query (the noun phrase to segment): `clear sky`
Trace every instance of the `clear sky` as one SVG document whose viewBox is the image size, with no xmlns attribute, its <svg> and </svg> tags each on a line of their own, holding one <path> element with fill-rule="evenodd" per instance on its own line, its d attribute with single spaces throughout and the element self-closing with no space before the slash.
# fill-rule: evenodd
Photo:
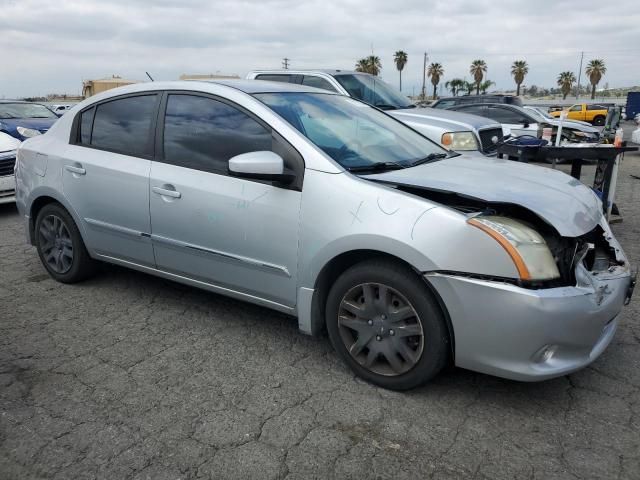
<svg viewBox="0 0 640 480">
<path fill-rule="evenodd" d="M 281 68 L 282 57 L 289 57 L 291 68 L 353 68 L 357 59 L 373 53 L 382 59 L 382 78 L 397 86 L 398 78 L 392 54 L 401 48 L 410 58 L 403 75 L 406 93 L 420 92 L 423 51 L 445 67 L 444 81 L 454 77 L 469 77 L 469 62 L 480 57 L 488 63 L 488 77 L 500 88 L 514 88 L 508 67 L 515 59 L 525 59 L 531 68 L 524 85 L 553 86 L 559 71 L 572 70 L 577 74 L 580 52 L 585 50 L 585 63 L 592 58 L 604 58 L 608 69 L 602 83 L 611 87 L 640 85 L 640 5 L 637 0 L 619 0 L 611 3 L 600 0 L 512 0 L 455 0 L 437 1 L 415 0 L 120 0 L 0 0 L 0 97 L 36 96 L 51 93 L 80 93 L 82 80 L 117 74 L 125 78 L 145 80 L 147 70 L 158 80 L 176 79 L 181 73 L 217 73 L 242 75 L 254 68 Z"/>
</svg>

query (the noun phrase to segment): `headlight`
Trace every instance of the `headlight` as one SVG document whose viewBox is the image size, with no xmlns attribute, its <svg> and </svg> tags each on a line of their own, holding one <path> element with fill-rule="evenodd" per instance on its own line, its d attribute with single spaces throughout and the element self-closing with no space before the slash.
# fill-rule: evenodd
<svg viewBox="0 0 640 480">
<path fill-rule="evenodd" d="M 517 220 L 500 216 L 478 216 L 468 219 L 468 223 L 482 230 L 496 240 L 506 251 L 513 261 L 519 274 L 521 280 L 548 280 L 561 277 L 556 263 L 544 239 L 537 231 Z"/>
<path fill-rule="evenodd" d="M 29 128 L 18 126 L 17 129 L 18 133 L 24 137 L 29 138 L 41 135 L 41 134 L 42 133 L 37 130 Z"/>
<path fill-rule="evenodd" d="M 463 151 L 478 150 L 478 143 L 473 133 L 469 131 L 465 131 L 461 132 L 448 132 L 443 134 L 441 138 L 441 144 L 453 150 L 459 150 Z"/>
</svg>

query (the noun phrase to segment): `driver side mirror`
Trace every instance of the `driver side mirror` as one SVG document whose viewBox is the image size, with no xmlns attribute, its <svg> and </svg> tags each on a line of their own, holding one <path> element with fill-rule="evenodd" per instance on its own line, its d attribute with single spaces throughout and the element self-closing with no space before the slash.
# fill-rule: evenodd
<svg viewBox="0 0 640 480">
<path fill-rule="evenodd" d="M 242 154 L 232 157 L 228 162 L 228 167 L 230 175 L 237 177 L 279 182 L 285 184 L 289 184 L 295 179 L 295 175 L 284 167 L 284 162 L 281 156 L 271 151 L 257 151 Z"/>
<path fill-rule="evenodd" d="M 522 123 L 524 128 L 528 128 L 530 125 L 529 120 L 524 118 L 522 120 L 521 118 L 521 123 Z"/>
</svg>

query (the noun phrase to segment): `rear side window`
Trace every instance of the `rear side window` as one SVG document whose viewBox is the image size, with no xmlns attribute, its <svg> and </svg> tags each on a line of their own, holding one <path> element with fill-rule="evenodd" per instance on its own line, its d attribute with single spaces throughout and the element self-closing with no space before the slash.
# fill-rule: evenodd
<svg viewBox="0 0 640 480">
<path fill-rule="evenodd" d="M 228 174 L 228 160 L 236 155 L 256 151 L 272 151 L 272 139 L 271 130 L 266 128 L 247 114 L 226 103 L 206 97 L 181 94 L 172 94 L 168 96 L 164 125 L 164 160 L 168 163 L 188 168 L 215 173 Z"/>
<path fill-rule="evenodd" d="M 523 115 L 517 113 L 510 110 L 506 108 L 496 107 L 489 107 L 486 111 L 485 117 L 486 116 L 500 123 L 513 124 L 518 124 L 522 123 Z"/>
<path fill-rule="evenodd" d="M 255 76 L 258 81 L 259 80 L 271 81 L 287 83 L 295 83 L 292 75 L 286 74 L 263 74 Z"/>
<path fill-rule="evenodd" d="M 433 105 L 434 108 L 445 109 L 449 108 L 456 105 L 458 103 L 454 100 L 442 100 Z"/>
<path fill-rule="evenodd" d="M 334 92 L 337 90 L 325 79 L 320 77 L 312 76 L 305 75 L 302 80 L 302 84 L 307 86 L 317 88 Z"/>
<path fill-rule="evenodd" d="M 80 143 L 87 145 L 91 144 L 90 143 L 92 126 L 95 112 L 95 107 L 93 107 L 88 110 L 82 112 L 80 122 Z"/>
<path fill-rule="evenodd" d="M 156 105 L 157 95 L 145 95 L 143 96 L 127 97 L 103 103 L 97 106 L 93 123 L 90 145 L 99 148 L 134 156 L 143 156 L 151 154 L 151 128 Z"/>
<path fill-rule="evenodd" d="M 477 106 L 474 105 L 466 107 L 457 109 L 456 110 L 464 113 L 477 115 L 486 117 L 487 115 L 487 107 L 479 105 Z"/>
<path fill-rule="evenodd" d="M 591 111 L 596 110 L 607 110 L 607 108 L 605 106 L 601 105 L 597 105 L 591 104 L 593 105 L 587 105 L 586 109 Z"/>
</svg>

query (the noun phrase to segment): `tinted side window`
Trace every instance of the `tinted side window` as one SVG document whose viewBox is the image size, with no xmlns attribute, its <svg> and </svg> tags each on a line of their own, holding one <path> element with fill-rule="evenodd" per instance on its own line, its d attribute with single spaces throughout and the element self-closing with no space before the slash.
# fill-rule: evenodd
<svg viewBox="0 0 640 480">
<path fill-rule="evenodd" d="M 273 81 L 287 83 L 295 83 L 292 75 L 286 74 L 262 74 L 256 76 L 257 81 L 258 80 Z"/>
<path fill-rule="evenodd" d="M 586 109 L 589 110 L 607 110 L 607 107 L 606 107 L 602 105 L 597 105 L 591 104 L 593 105 L 587 105 Z"/>
<path fill-rule="evenodd" d="M 518 124 L 522 123 L 523 115 L 517 113 L 510 110 L 506 108 L 494 107 L 489 107 L 485 116 L 486 116 L 500 123 L 513 124 Z"/>
<path fill-rule="evenodd" d="M 477 105 L 474 105 L 463 108 L 456 109 L 459 111 L 464 113 L 482 116 L 487 116 L 487 109 L 485 106 Z"/>
<path fill-rule="evenodd" d="M 191 95 L 173 94 L 168 96 L 164 127 L 164 158 L 166 162 L 176 165 L 198 170 L 226 174 L 228 170 L 228 160 L 236 155 L 256 151 L 272 151 L 272 138 L 271 131 L 243 112 L 225 103 L 209 98 Z"/>
<path fill-rule="evenodd" d="M 90 143 L 93 146 L 134 156 L 141 155 L 147 155 L 151 153 L 151 129 L 157 96 L 152 94 L 143 96 L 129 97 L 106 102 L 97 106 Z"/>
<path fill-rule="evenodd" d="M 93 107 L 88 110 L 82 112 L 80 120 L 80 134 L 79 138 L 81 143 L 86 145 L 90 144 L 91 136 L 91 132 L 95 111 L 95 107 Z"/>
<path fill-rule="evenodd" d="M 320 77 L 311 76 L 305 75 L 302 80 L 302 84 L 308 86 L 331 91 L 336 93 L 336 89 L 326 80 Z"/>
</svg>

